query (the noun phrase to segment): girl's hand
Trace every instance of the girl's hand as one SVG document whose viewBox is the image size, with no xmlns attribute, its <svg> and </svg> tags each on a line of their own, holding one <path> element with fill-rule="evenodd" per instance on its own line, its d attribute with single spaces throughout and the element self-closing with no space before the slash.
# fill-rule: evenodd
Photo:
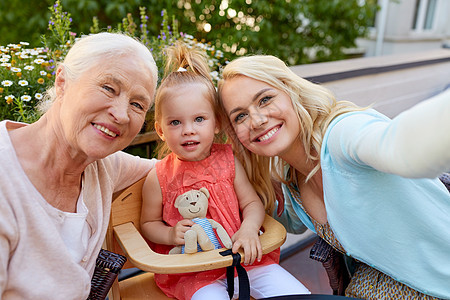
<svg viewBox="0 0 450 300">
<path fill-rule="evenodd" d="M 179 221 L 176 225 L 169 230 L 169 237 L 171 244 L 177 246 L 186 244 L 185 243 L 184 236 L 186 232 L 187 231 L 192 228 L 190 227 L 195 224 L 192 220 L 186 219 L 182 219 L 184 220 Z"/>
<path fill-rule="evenodd" d="M 261 261 L 262 257 L 262 248 L 258 234 L 258 231 L 241 226 L 241 228 L 233 235 L 232 239 L 233 243 L 232 252 L 235 253 L 242 247 L 244 251 L 244 265 L 253 264 L 255 260 Z"/>
</svg>

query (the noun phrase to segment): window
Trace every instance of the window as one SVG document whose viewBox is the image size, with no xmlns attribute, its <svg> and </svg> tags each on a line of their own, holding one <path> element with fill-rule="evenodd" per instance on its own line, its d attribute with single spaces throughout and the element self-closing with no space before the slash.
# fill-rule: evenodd
<svg viewBox="0 0 450 300">
<path fill-rule="evenodd" d="M 428 31 L 433 29 L 434 22 L 435 18 L 436 8 L 438 0 L 417 0 L 416 3 L 414 19 L 413 26 L 414 31 Z"/>
</svg>

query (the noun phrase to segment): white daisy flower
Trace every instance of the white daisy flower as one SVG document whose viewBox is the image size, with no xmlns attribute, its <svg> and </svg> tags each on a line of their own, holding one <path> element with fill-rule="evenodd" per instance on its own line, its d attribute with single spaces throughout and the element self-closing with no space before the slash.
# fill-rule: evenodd
<svg viewBox="0 0 450 300">
<path fill-rule="evenodd" d="M 42 70 L 40 72 L 41 77 L 42 76 L 46 76 L 47 74 L 48 73 Z"/>
<path fill-rule="evenodd" d="M 4 62 L 6 63 L 1 63 L 0 66 L 8 68 L 11 67 L 11 63 L 8 63 Z"/>
<path fill-rule="evenodd" d="M 28 46 L 30 44 L 27 42 L 20 42 L 21 46 L 22 45 Z"/>
<path fill-rule="evenodd" d="M 11 70 L 13 72 L 21 72 L 21 69 L 16 67 L 12 67 Z"/>
<path fill-rule="evenodd" d="M 32 99 L 31 96 L 27 95 L 23 95 L 22 97 L 21 95 L 21 100 L 27 102 L 31 100 Z"/>
<path fill-rule="evenodd" d="M 14 83 L 12 81 L 8 80 L 4 80 L 3 82 L 2 80 L 2 85 L 6 87 L 10 86 Z"/>
<path fill-rule="evenodd" d="M 35 96 L 36 99 L 41 100 L 43 97 L 44 96 L 40 93 L 36 93 Z"/>
<path fill-rule="evenodd" d="M 0 57 L 0 62 L 7 62 L 10 60 L 6 57 L 2 57 L 1 59 Z"/>
<path fill-rule="evenodd" d="M 34 63 L 39 64 L 41 64 L 45 62 L 43 59 L 36 59 L 35 58 Z"/>
<path fill-rule="evenodd" d="M 21 86 L 27 86 L 28 85 L 28 81 L 24 80 L 21 80 L 17 83 Z"/>
<path fill-rule="evenodd" d="M 34 69 L 34 66 L 32 66 L 28 65 L 24 67 L 24 69 L 30 71 Z"/>
</svg>

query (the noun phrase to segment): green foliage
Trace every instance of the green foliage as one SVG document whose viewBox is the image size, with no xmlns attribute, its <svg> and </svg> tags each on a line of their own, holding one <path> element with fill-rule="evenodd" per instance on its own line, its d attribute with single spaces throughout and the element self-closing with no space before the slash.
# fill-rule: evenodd
<svg viewBox="0 0 450 300">
<path fill-rule="evenodd" d="M 50 12 L 49 31 L 47 35 L 42 36 L 45 47 L 35 48 L 28 48 L 29 43 L 23 42 L 0 47 L 0 119 L 7 119 L 33 123 L 39 116 L 35 106 L 42 97 L 47 87 L 52 85 L 54 80 L 54 71 L 59 61 L 63 60 L 74 41 L 76 34 L 71 31 L 72 22 L 71 15 L 63 10 L 60 0 L 56 0 L 54 4 L 49 7 Z M 164 11 L 160 13 L 162 20 L 158 36 L 149 36 L 147 24 L 148 18 L 145 7 L 141 7 L 137 24 L 130 12 L 115 29 L 111 27 L 107 28 L 108 31 L 120 30 L 137 37 L 152 51 L 160 73 L 158 78 L 162 79 L 165 54 L 165 49 L 176 41 L 181 39 L 190 45 L 202 48 L 206 52 L 213 79 L 217 82 L 220 69 L 226 62 L 223 53 L 210 45 L 198 42 L 190 35 L 178 33 L 177 22 Z M 95 20 L 91 28 L 93 32 L 100 32 L 98 25 Z"/>
<path fill-rule="evenodd" d="M 197 41 L 210 41 L 215 48 L 224 50 L 230 59 L 238 55 L 258 53 L 275 55 L 292 65 L 319 61 L 334 60 L 344 58 L 345 49 L 355 47 L 355 39 L 366 34 L 367 28 L 372 22 L 377 7 L 376 0 L 245 0 L 178 0 L 174 1 L 164 0 L 61 0 L 61 2 L 77 21 L 71 29 L 79 35 L 114 28 L 123 28 L 123 17 L 129 22 L 127 15 L 140 16 L 140 7 L 145 7 L 150 17 L 145 24 L 149 37 L 160 35 L 160 26 L 162 19 L 160 12 L 165 9 L 169 16 L 174 16 L 178 23 L 178 28 L 193 35 Z M 19 39 L 36 44 L 36 31 L 45 30 L 43 19 L 49 19 L 45 7 L 52 5 L 52 0 L 43 0 L 39 1 L 25 0 L 18 1 L 0 0 L 0 45 L 18 41 L 17 37 L 27 37 Z M 94 25 L 91 19 L 95 16 Z M 10 35 L 15 31 L 16 36 Z"/>
</svg>

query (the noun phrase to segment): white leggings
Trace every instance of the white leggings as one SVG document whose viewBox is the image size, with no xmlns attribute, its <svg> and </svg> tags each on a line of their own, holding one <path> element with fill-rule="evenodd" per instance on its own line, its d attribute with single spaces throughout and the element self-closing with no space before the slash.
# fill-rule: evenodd
<svg viewBox="0 0 450 300">
<path fill-rule="evenodd" d="M 310 291 L 306 287 L 287 271 L 277 264 L 270 264 L 272 265 L 258 267 L 248 271 L 248 275 L 250 283 L 250 294 L 252 297 L 257 299 L 283 295 L 304 294 L 310 294 Z M 209 285 L 205 286 L 200 289 L 192 296 L 191 300 L 208 300 L 212 299 L 216 300 L 229 300 L 227 289 L 227 283 L 226 279 L 220 279 Z M 238 277 L 235 277 L 234 282 L 235 289 L 233 299 L 237 299 L 239 294 L 239 286 Z"/>
</svg>

